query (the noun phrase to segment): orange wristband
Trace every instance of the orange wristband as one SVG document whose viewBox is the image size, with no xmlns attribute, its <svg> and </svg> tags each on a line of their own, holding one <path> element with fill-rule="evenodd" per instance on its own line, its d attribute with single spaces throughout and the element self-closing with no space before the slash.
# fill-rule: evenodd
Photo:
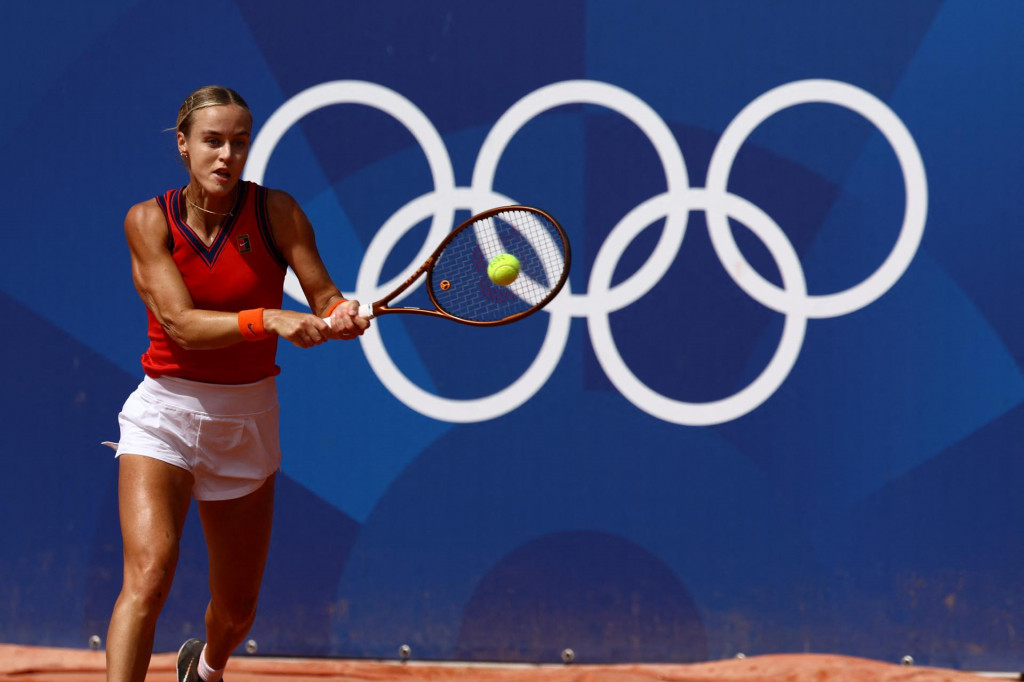
<svg viewBox="0 0 1024 682">
<path fill-rule="evenodd" d="M 347 302 L 347 300 L 343 298 L 332 305 L 330 307 L 327 311 L 325 317 L 330 317 L 335 309 L 342 304 Z"/>
<path fill-rule="evenodd" d="M 255 309 L 243 310 L 238 313 L 238 324 L 239 330 L 243 338 L 247 341 L 258 341 L 267 338 L 269 335 L 264 328 L 263 323 L 263 317 L 264 307 Z"/>
</svg>

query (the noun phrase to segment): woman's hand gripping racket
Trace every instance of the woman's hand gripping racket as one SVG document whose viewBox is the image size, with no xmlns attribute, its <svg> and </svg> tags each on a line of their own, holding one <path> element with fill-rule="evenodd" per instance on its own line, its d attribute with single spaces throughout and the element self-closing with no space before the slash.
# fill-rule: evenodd
<svg viewBox="0 0 1024 682">
<path fill-rule="evenodd" d="M 526 206 L 507 206 L 486 211 L 472 217 L 453 230 L 414 274 L 388 295 L 375 303 L 360 305 L 359 316 L 369 318 L 396 313 L 427 315 L 444 318 L 475 326 L 497 326 L 520 320 L 541 309 L 557 295 L 567 280 L 571 262 L 570 246 L 565 232 L 555 219 L 539 209 Z M 389 303 L 409 288 L 424 274 L 432 309 L 409 307 L 389 307 Z"/>
</svg>

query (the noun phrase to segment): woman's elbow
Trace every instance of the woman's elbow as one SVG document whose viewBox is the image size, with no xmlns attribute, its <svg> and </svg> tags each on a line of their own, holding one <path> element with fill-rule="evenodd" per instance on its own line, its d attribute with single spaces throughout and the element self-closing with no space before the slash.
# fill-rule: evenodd
<svg viewBox="0 0 1024 682">
<path fill-rule="evenodd" d="M 195 339 L 191 338 L 180 326 L 176 325 L 169 321 L 163 321 L 162 327 L 166 335 L 176 344 L 180 347 L 186 350 L 194 350 L 198 349 Z"/>
</svg>

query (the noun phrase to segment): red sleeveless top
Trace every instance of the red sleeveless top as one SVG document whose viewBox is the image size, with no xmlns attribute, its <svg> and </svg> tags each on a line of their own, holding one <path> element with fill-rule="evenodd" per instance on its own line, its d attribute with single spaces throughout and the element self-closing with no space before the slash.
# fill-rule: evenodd
<svg viewBox="0 0 1024 682">
<path fill-rule="evenodd" d="M 195 307 L 201 309 L 232 312 L 256 308 L 281 308 L 287 263 L 275 243 L 270 226 L 267 188 L 242 180 L 232 212 L 211 245 L 207 246 L 183 220 L 180 197 L 184 188 L 170 190 L 156 198 L 168 224 L 168 247 L 190 293 Z M 241 342 L 225 348 L 192 350 L 182 348 L 168 336 L 151 311 L 147 310 L 149 347 L 141 358 L 144 371 L 151 377 L 170 376 L 208 383 L 227 384 L 251 383 L 280 373 L 280 368 L 276 365 L 277 335 L 255 342 Z"/>
</svg>

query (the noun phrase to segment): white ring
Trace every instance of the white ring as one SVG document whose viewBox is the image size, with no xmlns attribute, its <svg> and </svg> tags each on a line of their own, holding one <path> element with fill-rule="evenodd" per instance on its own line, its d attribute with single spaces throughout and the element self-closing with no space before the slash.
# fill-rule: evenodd
<svg viewBox="0 0 1024 682">
<path fill-rule="evenodd" d="M 793 367 L 801 349 L 806 327 L 807 317 L 791 311 L 786 317 L 780 344 L 767 366 L 753 382 L 728 398 L 702 403 L 678 401 L 659 394 L 638 379 L 628 367 L 614 342 L 608 313 L 591 314 L 588 319 L 593 348 L 602 367 L 616 388 L 631 402 L 653 416 L 670 423 L 699 426 L 723 423 L 747 414 L 768 399 L 784 381 Z M 798 300 L 806 295 L 806 286 L 801 265 L 795 251 L 783 232 L 765 212 L 743 199 L 730 195 L 722 203 L 730 215 L 744 224 L 764 242 L 779 268 L 785 287 L 786 295 Z M 610 251 L 602 250 L 605 258 L 594 266 L 588 289 L 591 295 L 608 291 L 617 259 L 611 258 Z M 618 243 L 628 243 L 644 226 L 641 221 L 619 223 L 623 234 L 616 237 Z M 708 194 L 705 190 L 691 189 L 691 202 L 694 207 L 707 207 Z M 655 204 L 668 209 L 667 203 L 674 197 L 664 195 Z"/>
<path fill-rule="evenodd" d="M 556 82 L 536 90 L 518 101 L 496 121 L 478 153 L 471 184 L 477 190 L 491 190 L 501 155 L 515 134 L 531 120 L 543 112 L 559 106 L 581 103 L 602 106 L 619 113 L 637 126 L 651 142 L 661 162 L 667 185 L 666 191 L 679 198 L 667 220 L 660 238 L 650 258 L 623 285 L 624 290 L 646 291 L 655 285 L 667 271 L 680 247 L 685 231 L 688 214 L 685 199 L 689 181 L 686 165 L 680 149 L 669 127 L 647 103 L 624 89 L 605 83 L 583 80 Z M 588 294 L 580 294 L 575 301 L 569 292 L 562 292 L 555 301 L 561 309 L 571 307 L 577 311 L 587 310 L 593 298 Z"/>
<path fill-rule="evenodd" d="M 808 317 L 823 318 L 844 315 L 867 306 L 889 290 L 905 271 L 915 255 L 923 235 L 927 210 L 927 185 L 923 163 L 914 140 L 900 119 L 880 100 L 863 90 L 848 84 L 830 80 L 806 80 L 791 83 L 775 88 L 757 98 L 741 111 L 725 130 L 712 156 L 707 177 L 707 189 L 713 197 L 724 198 L 727 194 L 728 178 L 738 150 L 757 126 L 779 111 L 798 104 L 821 102 L 843 106 L 863 116 L 878 128 L 895 151 L 904 177 L 906 206 L 900 234 L 889 256 L 874 273 L 857 285 L 833 294 L 808 296 L 802 300 L 794 299 L 757 273 L 745 259 L 733 239 L 722 203 L 714 200 L 707 205 L 707 224 L 716 253 L 738 285 L 752 298 L 778 312 L 789 312 L 797 304 Z"/>
<path fill-rule="evenodd" d="M 368 360 L 378 377 L 391 393 L 410 408 L 426 416 L 454 423 L 469 423 L 489 420 L 510 412 L 526 402 L 544 385 L 558 364 L 568 339 L 571 317 L 567 314 L 549 310 L 549 326 L 538 355 L 522 375 L 509 386 L 489 396 L 463 400 L 443 398 L 427 391 L 409 380 L 397 367 L 385 348 L 380 331 L 374 326 L 359 338 Z M 457 190 L 447 197 L 439 194 L 422 195 L 395 214 L 404 218 L 404 225 L 392 218 L 376 235 L 359 271 L 357 289 L 361 292 L 371 291 L 382 269 L 388 253 L 407 231 L 431 214 L 449 207 L 453 210 L 492 201 L 498 204 L 513 203 L 508 197 L 466 188 Z M 447 200 L 454 200 L 457 204 L 447 204 Z"/>
<path fill-rule="evenodd" d="M 275 111 L 260 130 L 252 142 L 243 176 L 247 180 L 262 184 L 270 156 L 285 133 L 302 118 L 312 112 L 329 105 L 353 103 L 373 107 L 391 115 L 409 130 L 425 153 L 436 192 L 446 194 L 455 191 L 454 173 L 447 149 L 440 135 L 429 119 L 409 100 L 389 89 L 377 84 L 361 81 L 341 80 L 319 84 L 296 94 Z M 415 261 L 422 262 L 450 229 L 454 216 L 454 210 L 449 214 L 441 213 L 435 214 L 429 233 Z M 293 271 L 289 268 L 285 284 L 285 292 L 295 300 L 304 303 L 305 297 Z"/>
</svg>

